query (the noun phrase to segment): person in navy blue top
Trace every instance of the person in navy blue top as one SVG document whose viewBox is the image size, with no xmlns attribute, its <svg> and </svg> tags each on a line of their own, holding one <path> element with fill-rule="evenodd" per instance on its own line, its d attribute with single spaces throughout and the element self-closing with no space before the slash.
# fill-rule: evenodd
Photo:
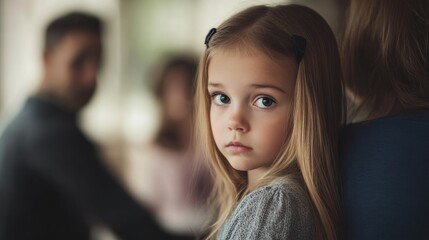
<svg viewBox="0 0 429 240">
<path fill-rule="evenodd" d="M 342 152 L 342 165 L 344 208 L 347 231 L 347 239 L 429 239 L 429 110 L 411 110 L 380 119 L 349 125 L 345 130 Z"/>
<path fill-rule="evenodd" d="M 140 206 L 124 189 L 103 164 L 98 155 L 96 147 L 79 129 L 76 118 L 81 108 L 87 104 L 95 91 L 101 54 L 101 22 L 94 16 L 82 13 L 70 13 L 55 20 L 47 27 L 44 51 L 43 76 L 40 89 L 34 96 L 29 98 L 23 108 L 12 122 L 7 126 L 0 139 L 0 240 L 82 240 L 91 239 L 90 225 L 101 224 L 108 227 L 122 240 L 142 239 L 171 239 L 156 223 L 148 211 Z"/>
<path fill-rule="evenodd" d="M 353 122 L 343 129 L 340 158 L 341 166 L 345 231 L 345 239 L 367 240 L 372 239 L 429 239 L 429 4 L 428 0 L 402 1 L 374 0 L 352 0 L 342 48 L 343 67 L 349 102 L 349 121 Z"/>
</svg>

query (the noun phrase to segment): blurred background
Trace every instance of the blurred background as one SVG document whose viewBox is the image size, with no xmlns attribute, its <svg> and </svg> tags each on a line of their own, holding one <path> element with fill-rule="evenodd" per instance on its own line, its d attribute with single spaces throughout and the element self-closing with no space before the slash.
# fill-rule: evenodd
<svg viewBox="0 0 429 240">
<path fill-rule="evenodd" d="M 97 15 L 105 21 L 103 66 L 99 78 L 99 86 L 95 96 L 80 116 L 80 123 L 86 134 L 100 146 L 108 166 L 126 186 L 135 186 L 130 188 L 138 198 L 139 181 L 145 182 L 144 170 L 141 174 L 133 173 L 133 178 L 128 176 L 138 160 L 145 155 L 144 146 L 152 141 L 161 125 L 161 104 L 155 95 L 154 87 L 163 66 L 170 56 L 181 54 L 198 57 L 204 49 L 204 39 L 209 29 L 215 27 L 232 14 L 251 5 L 262 4 L 296 3 L 309 6 L 319 12 L 328 22 L 338 37 L 341 32 L 346 1 L 336 0 L 298 0 L 294 1 L 280 0 L 115 0 L 0 0 L 0 132 L 18 111 L 28 96 L 34 92 L 40 82 L 43 35 L 46 24 L 55 17 L 73 10 L 83 10 Z M 115 239 L 112 235 L 102 235 L 101 239 Z"/>
</svg>

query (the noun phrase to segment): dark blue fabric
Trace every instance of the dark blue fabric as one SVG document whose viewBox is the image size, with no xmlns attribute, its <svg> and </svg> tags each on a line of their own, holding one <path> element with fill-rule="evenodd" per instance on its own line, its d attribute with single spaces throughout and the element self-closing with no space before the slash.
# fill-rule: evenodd
<svg viewBox="0 0 429 240">
<path fill-rule="evenodd" d="M 378 239 L 429 239 L 429 110 L 414 110 L 401 113 L 394 116 L 379 119 L 350 125 L 345 128 L 342 139 L 341 156 L 341 168 L 343 195 L 344 218 L 346 229 L 346 239 L 357 239 L 361 240 Z"/>
</svg>

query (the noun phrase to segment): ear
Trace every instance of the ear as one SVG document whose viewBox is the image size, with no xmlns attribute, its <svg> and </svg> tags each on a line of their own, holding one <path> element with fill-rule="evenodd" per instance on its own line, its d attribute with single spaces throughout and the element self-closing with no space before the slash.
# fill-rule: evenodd
<svg viewBox="0 0 429 240">
<path fill-rule="evenodd" d="M 43 67 L 46 69 L 48 67 L 50 59 L 50 55 L 49 51 L 45 50 L 43 52 L 42 58 L 43 56 Z"/>
<path fill-rule="evenodd" d="M 53 52 L 48 50 L 44 50 L 42 56 L 42 63 L 41 67 L 43 72 L 44 78 L 49 78 L 49 76 L 51 73 L 53 66 L 52 67 L 53 59 Z"/>
</svg>

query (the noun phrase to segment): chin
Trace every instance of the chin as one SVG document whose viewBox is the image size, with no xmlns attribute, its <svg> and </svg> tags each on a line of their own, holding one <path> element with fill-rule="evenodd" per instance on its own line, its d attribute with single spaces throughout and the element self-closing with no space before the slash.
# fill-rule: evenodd
<svg viewBox="0 0 429 240">
<path fill-rule="evenodd" d="M 81 109 L 85 107 L 91 100 L 93 96 L 93 94 L 83 94 L 81 95 L 77 98 L 76 99 L 74 102 L 75 102 L 75 105 L 77 109 Z"/>
<path fill-rule="evenodd" d="M 248 160 L 238 157 L 235 156 L 228 158 L 228 160 L 229 163 L 232 167 L 233 168 L 238 171 L 248 171 L 253 169 L 253 167 L 249 164 Z"/>
</svg>

